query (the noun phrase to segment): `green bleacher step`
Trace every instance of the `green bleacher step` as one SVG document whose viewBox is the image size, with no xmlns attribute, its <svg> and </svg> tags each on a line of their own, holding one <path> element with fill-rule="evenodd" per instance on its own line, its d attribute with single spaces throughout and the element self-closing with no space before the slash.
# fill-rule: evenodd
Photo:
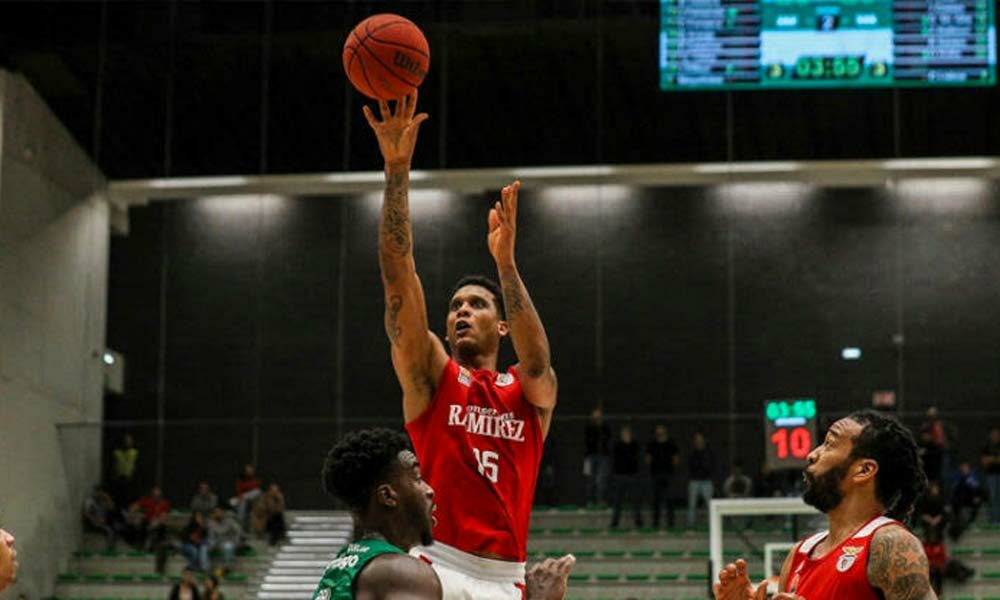
<svg viewBox="0 0 1000 600">
<path fill-rule="evenodd" d="M 620 579 L 620 575 L 615 573 L 605 573 L 601 574 L 597 574 L 595 578 L 599 581 L 617 581 Z"/>
<path fill-rule="evenodd" d="M 628 581 L 649 581 L 652 577 L 648 574 L 627 574 L 624 578 Z"/>
<path fill-rule="evenodd" d="M 678 581 L 680 578 L 680 574 L 674 573 L 660 573 L 655 576 L 656 581 Z"/>
<path fill-rule="evenodd" d="M 228 582 L 246 582 L 248 578 L 247 574 L 234 572 L 224 575 L 223 579 Z"/>
</svg>

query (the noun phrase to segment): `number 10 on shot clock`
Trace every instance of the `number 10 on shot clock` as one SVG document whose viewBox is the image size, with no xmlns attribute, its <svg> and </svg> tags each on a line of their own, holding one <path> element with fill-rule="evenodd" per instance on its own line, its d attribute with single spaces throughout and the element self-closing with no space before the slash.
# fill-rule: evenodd
<svg viewBox="0 0 1000 600">
<path fill-rule="evenodd" d="M 806 458 L 815 443 L 817 410 L 815 399 L 810 398 L 768 400 L 764 402 L 764 426 L 766 457 L 765 463 L 768 470 L 787 469 L 802 469 L 806 464 Z"/>
</svg>

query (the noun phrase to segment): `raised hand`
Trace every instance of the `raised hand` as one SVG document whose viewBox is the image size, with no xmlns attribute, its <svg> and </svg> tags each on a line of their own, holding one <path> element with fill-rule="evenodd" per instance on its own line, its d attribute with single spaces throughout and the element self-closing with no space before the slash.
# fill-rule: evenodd
<svg viewBox="0 0 1000 600">
<path fill-rule="evenodd" d="M 514 265 L 514 252 L 516 233 L 516 223 L 518 196 L 520 181 L 515 181 L 501 189 L 501 200 L 490 210 L 488 218 L 488 244 L 490 252 L 499 267 Z"/>
<path fill-rule="evenodd" d="M 719 582 L 713 585 L 714 600 L 757 600 L 758 596 L 757 592 L 751 583 L 747 571 L 746 563 L 743 559 L 739 559 L 734 563 L 728 564 L 719 574 Z"/>
<path fill-rule="evenodd" d="M 547 559 L 532 566 L 525 574 L 526 600 L 561 600 L 565 595 L 567 588 L 567 582 L 569 574 L 576 560 L 572 554 L 568 554 L 558 559 Z"/>
<path fill-rule="evenodd" d="M 416 89 L 414 92 L 395 101 L 395 111 L 391 110 L 388 101 L 379 101 L 381 121 L 377 120 L 372 111 L 367 105 L 363 107 L 364 114 L 369 124 L 375 132 L 381 152 L 387 167 L 394 166 L 410 167 L 420 124 L 429 117 L 426 113 L 415 114 L 418 95 Z"/>
</svg>

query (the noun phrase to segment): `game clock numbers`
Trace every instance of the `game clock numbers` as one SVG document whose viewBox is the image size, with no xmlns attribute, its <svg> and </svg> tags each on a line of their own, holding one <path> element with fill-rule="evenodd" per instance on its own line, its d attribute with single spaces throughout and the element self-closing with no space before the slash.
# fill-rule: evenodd
<svg viewBox="0 0 1000 600">
<path fill-rule="evenodd" d="M 802 399 L 789 399 L 769 400 L 764 403 L 764 410 L 766 458 L 766 466 L 770 470 L 794 468 L 798 469 L 805 466 L 806 458 L 815 444 L 817 411 L 815 399 L 804 398 Z"/>
</svg>

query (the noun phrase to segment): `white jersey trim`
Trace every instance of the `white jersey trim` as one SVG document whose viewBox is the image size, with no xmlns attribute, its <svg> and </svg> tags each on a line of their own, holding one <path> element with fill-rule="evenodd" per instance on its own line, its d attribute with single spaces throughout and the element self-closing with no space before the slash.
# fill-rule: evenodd
<svg viewBox="0 0 1000 600">
<path fill-rule="evenodd" d="M 486 558 L 465 552 L 443 543 L 435 541 L 431 546 L 418 546 L 411 549 L 410 554 L 417 557 L 424 556 L 433 563 L 438 564 L 473 578 L 503 584 L 524 583 L 526 563 L 505 561 Z"/>
<path fill-rule="evenodd" d="M 897 521 L 888 517 L 883 516 L 875 519 L 856 533 L 852 538 L 853 539 L 867 538 L 872 535 L 875 530 L 887 524 L 893 523 L 897 523 Z"/>
<path fill-rule="evenodd" d="M 799 552 L 807 555 L 811 554 L 812 550 L 824 539 L 828 536 L 829 530 L 825 530 L 814 534 L 801 543 L 799 548 Z"/>
</svg>

